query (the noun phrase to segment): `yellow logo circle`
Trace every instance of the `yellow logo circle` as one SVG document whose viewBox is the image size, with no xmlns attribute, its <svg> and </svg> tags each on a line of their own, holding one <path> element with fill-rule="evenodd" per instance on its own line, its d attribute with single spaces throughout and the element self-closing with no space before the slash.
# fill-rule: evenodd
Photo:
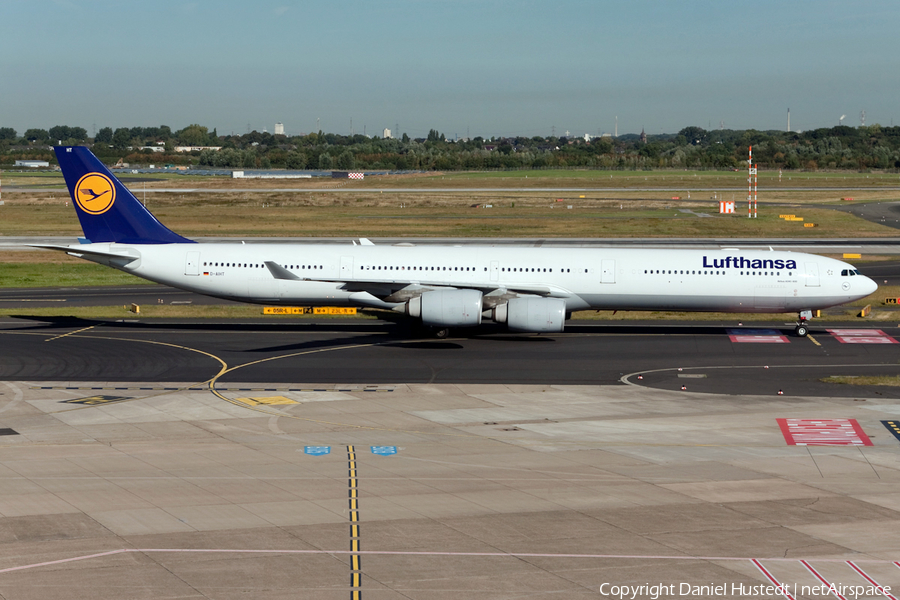
<svg viewBox="0 0 900 600">
<path fill-rule="evenodd" d="M 96 215 L 104 213 L 113 205 L 116 195 L 115 187 L 112 180 L 107 176 L 100 173 L 93 172 L 85 175 L 77 182 L 74 195 L 75 200 L 82 209 L 89 214 Z"/>
</svg>

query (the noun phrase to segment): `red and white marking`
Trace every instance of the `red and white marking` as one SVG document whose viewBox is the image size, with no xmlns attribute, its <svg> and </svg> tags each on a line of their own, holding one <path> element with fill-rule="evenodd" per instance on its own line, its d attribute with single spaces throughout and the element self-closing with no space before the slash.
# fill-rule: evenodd
<svg viewBox="0 0 900 600">
<path fill-rule="evenodd" d="M 897 598 L 884 589 L 881 585 L 860 568 L 852 561 L 847 561 L 847 564 L 856 572 L 872 585 L 876 587 L 878 591 L 886 597 L 892 600 L 897 600 Z"/>
<path fill-rule="evenodd" d="M 779 418 L 777 421 L 788 445 L 805 446 L 873 446 L 873 444 L 855 419 L 789 419 Z"/>
<path fill-rule="evenodd" d="M 777 590 L 781 592 L 784 597 L 790 600 L 795 600 L 788 590 L 789 590 L 789 584 L 782 584 L 760 563 L 758 559 L 751 559 L 751 561 L 763 574 L 768 580 L 776 586 Z"/>
<path fill-rule="evenodd" d="M 789 339 L 777 330 L 771 329 L 729 329 L 728 332 L 730 340 L 735 343 L 790 343 Z"/>
<path fill-rule="evenodd" d="M 897 340 L 880 330 L 866 329 L 828 329 L 827 331 L 835 337 L 840 343 L 851 344 L 898 344 Z"/>
<path fill-rule="evenodd" d="M 811 573 L 823 584 L 827 587 L 830 588 L 832 584 L 820 574 L 820 572 L 813 567 L 805 560 L 800 560 L 800 563 Z M 847 598 L 838 592 L 833 590 L 832 594 L 840 600 L 847 600 Z"/>
</svg>

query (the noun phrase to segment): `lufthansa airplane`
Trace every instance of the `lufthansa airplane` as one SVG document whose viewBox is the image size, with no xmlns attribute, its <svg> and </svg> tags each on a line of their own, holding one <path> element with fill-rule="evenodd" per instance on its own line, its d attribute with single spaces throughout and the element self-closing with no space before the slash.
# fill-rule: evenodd
<svg viewBox="0 0 900 600">
<path fill-rule="evenodd" d="M 343 244 L 225 243 L 197 243 L 178 235 L 161 224 L 85 146 L 54 148 L 84 233 L 79 245 L 42 245 L 38 247 L 60 251 L 166 285 L 214 297 L 266 305 L 349 306 L 388 309 L 409 315 L 444 338 L 451 328 L 479 326 L 484 319 L 500 323 L 517 332 L 560 332 L 573 310 L 650 310 L 767 313 L 797 312 L 796 335 L 806 336 L 812 311 L 860 299 L 874 292 L 878 285 L 846 262 L 809 254 L 766 250 L 725 249 L 717 250 L 504 247 L 485 246 L 375 245 L 366 239 Z"/>
</svg>

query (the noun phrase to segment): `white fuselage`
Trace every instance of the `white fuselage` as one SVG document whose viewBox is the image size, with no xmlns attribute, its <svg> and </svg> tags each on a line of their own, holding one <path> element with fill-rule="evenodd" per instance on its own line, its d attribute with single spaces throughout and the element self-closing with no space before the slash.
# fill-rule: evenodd
<svg viewBox="0 0 900 600">
<path fill-rule="evenodd" d="M 809 254 L 762 250 L 708 250 L 407 245 L 392 246 L 329 244 L 218 243 L 135 245 L 110 243 L 80 247 L 140 256 L 134 260 L 88 258 L 156 282 L 206 295 L 259 304 L 353 306 L 375 306 L 403 301 L 403 290 L 477 288 L 488 297 L 507 294 L 565 299 L 567 312 L 590 309 L 756 312 L 789 312 L 817 309 L 853 301 L 875 292 L 877 285 L 842 261 Z M 274 263 L 285 269 L 280 278 L 266 263 Z"/>
</svg>

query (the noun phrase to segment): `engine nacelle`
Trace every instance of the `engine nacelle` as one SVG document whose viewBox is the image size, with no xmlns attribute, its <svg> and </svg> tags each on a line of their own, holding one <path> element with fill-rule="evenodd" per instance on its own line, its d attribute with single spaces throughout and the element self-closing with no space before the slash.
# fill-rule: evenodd
<svg viewBox="0 0 900 600">
<path fill-rule="evenodd" d="M 475 290 L 437 290 L 426 292 L 416 298 L 411 299 L 407 304 L 407 313 L 414 317 L 421 317 L 423 324 L 427 326 L 452 327 L 466 327 L 480 325 L 482 316 L 482 292 Z"/>
<path fill-rule="evenodd" d="M 548 298 L 514 298 L 509 300 L 507 304 L 499 305 L 493 309 L 492 319 L 499 323 L 506 323 L 511 331 L 524 332 L 563 332 L 566 315 L 566 303 L 564 299 Z"/>
</svg>

